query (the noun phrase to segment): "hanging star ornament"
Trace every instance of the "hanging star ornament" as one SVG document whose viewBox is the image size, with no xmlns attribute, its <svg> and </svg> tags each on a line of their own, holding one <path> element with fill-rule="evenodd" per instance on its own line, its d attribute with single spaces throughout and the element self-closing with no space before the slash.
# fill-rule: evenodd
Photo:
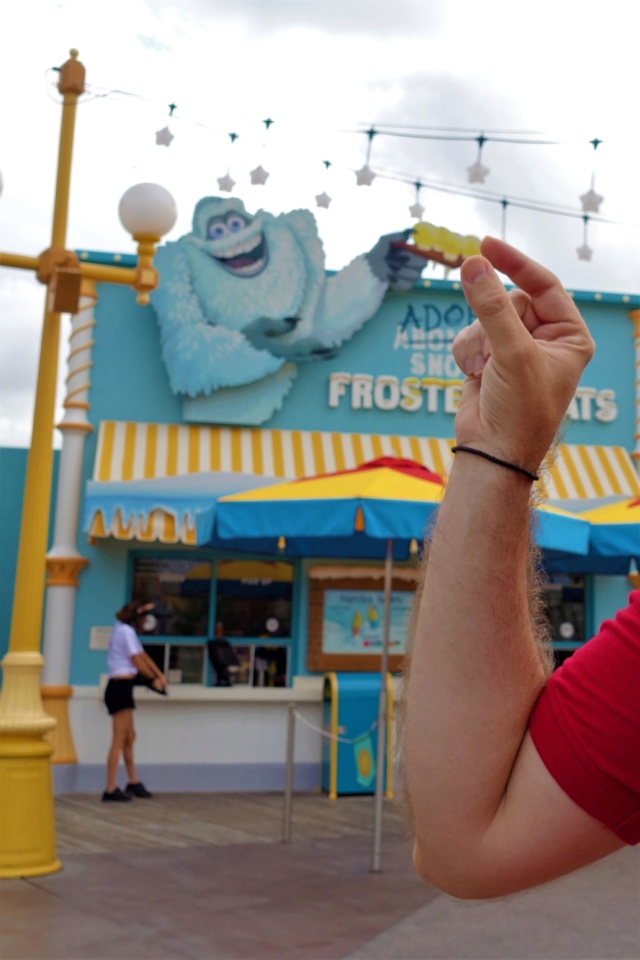
<svg viewBox="0 0 640 960">
<path fill-rule="evenodd" d="M 231 192 L 235 184 L 235 182 L 228 173 L 222 177 L 217 178 L 218 185 L 220 190 L 224 192 Z"/>
<path fill-rule="evenodd" d="M 356 172 L 357 185 L 360 186 L 365 185 L 370 186 L 375 178 L 375 175 L 367 165 L 366 165 Z"/>
<path fill-rule="evenodd" d="M 332 198 L 325 192 L 324 192 L 315 196 L 316 204 L 319 207 L 325 208 L 329 208 L 330 203 Z"/>
<path fill-rule="evenodd" d="M 593 253 L 593 250 L 585 243 L 577 249 L 578 259 L 585 261 L 591 261 Z"/>
<path fill-rule="evenodd" d="M 417 201 L 409 207 L 409 211 L 411 216 L 420 221 L 425 211 L 425 208 Z"/>
<path fill-rule="evenodd" d="M 256 185 L 264 185 L 269 177 L 269 174 L 261 165 L 256 168 L 250 172 L 251 184 Z"/>
<path fill-rule="evenodd" d="M 604 197 L 598 194 L 592 188 L 587 192 L 580 196 L 583 212 L 587 213 L 589 212 L 598 213 L 600 204 L 604 201 Z"/>
<path fill-rule="evenodd" d="M 156 145 L 163 145 L 169 147 L 174 137 L 167 125 L 166 127 L 156 132 Z"/>
<path fill-rule="evenodd" d="M 468 180 L 471 183 L 484 183 L 486 177 L 490 172 L 489 168 L 485 167 L 480 161 L 477 161 L 467 168 Z"/>
</svg>

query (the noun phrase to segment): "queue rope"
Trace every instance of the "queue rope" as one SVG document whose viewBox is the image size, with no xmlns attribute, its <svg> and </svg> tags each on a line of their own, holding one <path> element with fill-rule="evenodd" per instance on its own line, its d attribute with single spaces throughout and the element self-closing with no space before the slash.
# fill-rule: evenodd
<svg viewBox="0 0 640 960">
<path fill-rule="evenodd" d="M 379 725 L 379 721 L 377 718 L 366 731 L 358 735 L 352 739 L 335 735 L 323 728 L 318 727 L 302 716 L 297 710 L 293 709 L 292 713 L 300 722 L 328 739 L 336 741 L 345 744 L 352 745 L 368 737 Z"/>
</svg>

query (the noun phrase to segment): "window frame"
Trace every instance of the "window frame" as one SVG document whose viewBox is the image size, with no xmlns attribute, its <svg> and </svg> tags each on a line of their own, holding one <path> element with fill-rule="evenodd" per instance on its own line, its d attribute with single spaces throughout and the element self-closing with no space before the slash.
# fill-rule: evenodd
<svg viewBox="0 0 640 960">
<path fill-rule="evenodd" d="M 290 636 L 273 638 L 261 636 L 225 637 L 233 645 L 252 647 L 251 660 L 251 684 L 238 684 L 247 688 L 254 688 L 253 679 L 256 646 L 281 646 L 287 650 L 287 687 L 291 687 L 300 658 L 297 640 L 299 631 L 295 629 L 299 621 L 300 585 L 302 573 L 299 559 L 260 554 L 233 554 L 195 548 L 177 549 L 165 548 L 157 549 L 155 544 L 146 549 L 133 549 L 128 552 L 126 572 L 128 595 L 132 595 L 136 561 L 140 559 L 169 560 L 191 560 L 203 563 L 210 563 L 212 570 L 208 595 L 207 633 L 200 635 L 161 635 L 141 633 L 139 637 L 142 644 L 148 643 L 164 646 L 164 664 L 168 671 L 170 646 L 195 645 L 202 647 L 204 663 L 202 685 L 207 688 L 215 685 L 215 673 L 207 654 L 207 640 L 216 638 L 217 608 L 218 562 L 237 560 L 272 562 L 281 559 L 292 566 L 290 629 Z"/>
</svg>

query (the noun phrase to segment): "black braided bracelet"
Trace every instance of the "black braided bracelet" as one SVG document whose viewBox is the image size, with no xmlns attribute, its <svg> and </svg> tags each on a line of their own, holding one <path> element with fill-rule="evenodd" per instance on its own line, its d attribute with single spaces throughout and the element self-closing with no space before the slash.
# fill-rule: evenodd
<svg viewBox="0 0 640 960">
<path fill-rule="evenodd" d="M 457 445 L 450 449 L 453 454 L 460 452 L 465 452 L 479 456 L 493 463 L 512 470 L 524 475 L 529 479 L 534 482 L 539 480 L 539 476 L 534 473 L 523 468 L 516 464 L 502 460 L 492 455 L 477 449 L 461 445 Z"/>
</svg>

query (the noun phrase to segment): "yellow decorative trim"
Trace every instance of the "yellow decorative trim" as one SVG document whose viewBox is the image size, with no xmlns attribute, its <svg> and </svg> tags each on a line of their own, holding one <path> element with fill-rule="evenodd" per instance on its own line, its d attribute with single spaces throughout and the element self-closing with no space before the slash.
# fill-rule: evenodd
<svg viewBox="0 0 640 960">
<path fill-rule="evenodd" d="M 94 306 L 98 299 L 95 281 L 83 275 L 81 282 L 81 299 L 88 299 L 92 300 Z M 75 332 L 85 329 L 88 326 L 95 324 L 95 320 L 92 319 L 89 323 L 77 328 Z M 80 312 L 89 309 L 89 304 L 82 306 Z"/>
<path fill-rule="evenodd" d="M 91 369 L 92 365 L 92 361 L 87 361 L 85 364 L 79 365 L 69 372 L 64 382 L 68 382 L 79 374 Z M 83 348 L 77 352 L 80 353 L 89 348 L 84 346 Z"/>
<path fill-rule="evenodd" d="M 95 345 L 95 340 L 89 340 L 73 349 L 68 354 L 67 361 L 69 362 L 73 357 L 77 356 L 91 348 Z M 74 372 L 67 377 L 67 381 L 71 376 L 75 375 L 75 369 Z M 78 331 L 74 331 L 73 337 L 77 336 Z M 78 367 L 77 370 L 82 370 L 86 367 Z"/>
<path fill-rule="evenodd" d="M 640 336 L 640 309 L 636 309 L 628 312 L 628 316 L 634 325 L 634 336 Z"/>
<path fill-rule="evenodd" d="M 80 422 L 76 423 L 63 421 L 55 425 L 58 430 L 80 430 L 87 433 L 93 431 L 93 427 L 91 424 Z M 71 405 L 64 404 L 64 406 L 69 406 Z"/>
<path fill-rule="evenodd" d="M 89 391 L 92 385 L 92 381 L 88 380 L 72 390 L 69 390 L 63 404 L 64 407 L 71 406 L 77 406 L 89 410 L 91 405 L 86 401 L 73 401 L 71 400 L 75 395 L 85 393 Z"/>
<path fill-rule="evenodd" d="M 51 760 L 52 764 L 64 764 L 77 763 L 77 759 L 69 720 L 68 703 L 73 694 L 73 688 L 69 685 L 47 686 L 41 688 L 43 706 L 48 715 L 56 719 L 56 727 L 45 735 L 45 740 L 54 748 Z"/>
<path fill-rule="evenodd" d="M 71 685 L 66 684 L 64 685 L 43 685 L 41 688 L 41 692 L 43 699 L 45 696 L 49 699 L 69 699 L 73 694 L 73 689 Z"/>
<path fill-rule="evenodd" d="M 79 585 L 78 576 L 89 563 L 88 559 L 81 557 L 70 558 L 48 557 L 46 560 L 47 586 L 69 586 L 76 587 Z"/>
<path fill-rule="evenodd" d="M 329 789 L 328 798 L 332 800 L 337 799 L 338 750 L 338 743 L 337 739 L 338 731 L 338 691 L 337 674 L 334 672 L 325 673 L 324 686 L 325 692 L 328 685 L 331 693 L 330 720 L 330 731 L 332 738 L 330 742 L 329 779 Z"/>
<path fill-rule="evenodd" d="M 79 334 L 89 330 L 97 324 L 94 318 L 82 324 L 74 325 L 71 335 L 72 338 L 76 338 Z"/>
</svg>

